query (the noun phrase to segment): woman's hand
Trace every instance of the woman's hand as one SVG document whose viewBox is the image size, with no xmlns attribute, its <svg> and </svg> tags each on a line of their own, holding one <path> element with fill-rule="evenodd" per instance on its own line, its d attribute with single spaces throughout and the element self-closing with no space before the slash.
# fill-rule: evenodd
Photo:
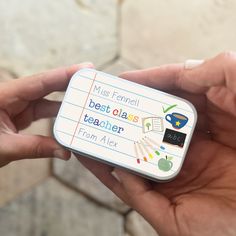
<svg viewBox="0 0 236 236">
<path fill-rule="evenodd" d="M 0 83 L 0 167 L 7 164 L 12 161 L 28 158 L 56 157 L 66 160 L 70 158 L 70 152 L 63 149 L 53 138 L 37 135 L 27 135 L 19 134 L 18 131 L 23 129 L 30 125 L 34 121 L 43 118 L 52 117 L 56 115 L 60 106 L 60 102 L 50 101 L 44 98 L 44 97 L 52 92 L 65 90 L 72 75 L 78 70 L 85 67 L 92 67 L 91 63 L 84 63 L 86 64 L 75 65 L 65 68 L 60 68 L 36 75 Z"/>
<path fill-rule="evenodd" d="M 123 78 L 130 80 L 174 94 L 189 100 L 195 105 L 198 113 L 198 121 L 195 133 L 182 170 L 176 179 L 168 183 L 155 183 L 134 175 L 122 170 L 105 165 L 83 157 L 77 158 L 89 169 L 109 188 L 120 198 L 146 218 L 160 235 L 180 236 L 195 235 L 236 235 L 236 229 L 236 53 L 223 53 L 216 57 L 206 61 L 202 64 L 192 69 L 186 69 L 182 64 L 168 65 L 146 70 L 129 72 L 122 74 Z"/>
</svg>

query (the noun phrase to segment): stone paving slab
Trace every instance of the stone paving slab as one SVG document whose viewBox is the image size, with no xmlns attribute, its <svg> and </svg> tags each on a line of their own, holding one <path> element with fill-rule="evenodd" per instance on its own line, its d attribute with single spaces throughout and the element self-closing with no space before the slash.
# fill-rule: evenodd
<svg viewBox="0 0 236 236">
<path fill-rule="evenodd" d="M 143 68 L 168 63 L 179 62 L 183 62 L 187 59 L 204 59 L 226 50 L 236 50 L 236 35 L 235 31 L 236 13 L 236 1 L 232 0 L 200 0 L 196 1 L 172 0 L 165 1 L 159 0 L 128 0 L 123 2 L 121 10 L 121 53 L 123 57 L 139 65 Z"/>
<path fill-rule="evenodd" d="M 92 174 L 84 167 L 80 163 L 75 157 L 72 157 L 70 161 L 66 162 L 66 163 L 60 160 L 54 160 L 53 165 L 53 169 L 54 173 L 57 176 L 70 186 L 71 186 L 81 191 L 98 202 L 108 206 L 120 212 L 125 212 L 130 208 L 120 201 L 107 187 L 106 187 Z"/>
<path fill-rule="evenodd" d="M 110 211 L 99 206 L 59 183 L 54 179 L 50 179 L 40 186 L 29 191 L 13 202 L 5 206 L 0 209 L 0 235 L 9 236 L 76 236 L 99 236 L 121 236 L 124 234 L 123 229 L 123 217 L 117 213 Z"/>
<path fill-rule="evenodd" d="M 46 0 L 35 1 L 29 0 L 20 1 L 16 0 L 9 0 L 7 1 L 0 1 L 0 7 L 1 11 L 0 18 L 0 46 L 0 65 L 15 72 L 20 75 L 35 73 L 54 67 L 82 62 L 83 61 L 92 61 L 98 65 L 106 63 L 115 57 L 117 53 L 117 0 L 62 0 L 58 1 L 54 0 L 50 1 Z"/>
</svg>

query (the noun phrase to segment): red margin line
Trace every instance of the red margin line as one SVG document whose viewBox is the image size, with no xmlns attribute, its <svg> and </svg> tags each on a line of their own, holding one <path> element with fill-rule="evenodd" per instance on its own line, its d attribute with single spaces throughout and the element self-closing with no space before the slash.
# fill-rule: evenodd
<svg viewBox="0 0 236 236">
<path fill-rule="evenodd" d="M 71 146 L 73 141 L 78 128 L 79 124 L 81 120 L 82 116 L 83 113 L 87 102 L 92 89 L 94 83 L 97 75 L 97 73 L 95 73 L 95 76 L 94 76 L 92 84 L 89 91 L 84 105 L 80 116 L 75 130 L 71 141 L 70 146 Z"/>
</svg>

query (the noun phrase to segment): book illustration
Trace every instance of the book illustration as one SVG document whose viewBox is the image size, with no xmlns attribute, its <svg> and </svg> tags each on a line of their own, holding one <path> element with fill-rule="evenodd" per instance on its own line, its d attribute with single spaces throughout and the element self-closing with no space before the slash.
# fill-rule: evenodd
<svg viewBox="0 0 236 236">
<path fill-rule="evenodd" d="M 142 123 L 143 133 L 152 132 L 150 131 L 155 132 L 162 132 L 164 131 L 163 118 L 161 117 L 147 117 L 142 119 Z"/>
</svg>

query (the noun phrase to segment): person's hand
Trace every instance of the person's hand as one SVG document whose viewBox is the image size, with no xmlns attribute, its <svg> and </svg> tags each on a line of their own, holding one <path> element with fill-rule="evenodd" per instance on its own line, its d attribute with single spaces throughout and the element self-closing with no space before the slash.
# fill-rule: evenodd
<svg viewBox="0 0 236 236">
<path fill-rule="evenodd" d="M 66 160 L 70 158 L 70 152 L 63 149 L 53 138 L 36 135 L 25 135 L 17 132 L 27 127 L 34 121 L 43 118 L 52 117 L 56 115 L 60 106 L 60 102 L 47 100 L 44 97 L 52 92 L 65 90 L 72 75 L 78 70 L 85 67 L 94 67 L 89 63 L 83 63 L 85 64 L 75 65 L 65 68 L 60 68 L 36 75 L 0 83 L 0 167 L 16 160 L 28 158 L 56 157 Z"/>
<path fill-rule="evenodd" d="M 140 213 L 156 230 L 161 235 L 173 236 L 178 235 L 184 236 L 195 235 L 236 235 L 236 53 L 224 53 L 212 59 L 206 60 L 203 64 L 191 69 L 186 69 L 180 64 L 168 65 L 146 70 L 129 72 L 122 74 L 123 78 L 147 85 L 179 96 L 189 100 L 194 104 L 198 112 L 198 121 L 195 133 L 182 170 L 176 179 L 168 183 L 155 183 L 129 173 L 125 171 L 102 164 L 83 157 L 77 158 L 89 169 L 110 189 L 125 202 Z"/>
</svg>

